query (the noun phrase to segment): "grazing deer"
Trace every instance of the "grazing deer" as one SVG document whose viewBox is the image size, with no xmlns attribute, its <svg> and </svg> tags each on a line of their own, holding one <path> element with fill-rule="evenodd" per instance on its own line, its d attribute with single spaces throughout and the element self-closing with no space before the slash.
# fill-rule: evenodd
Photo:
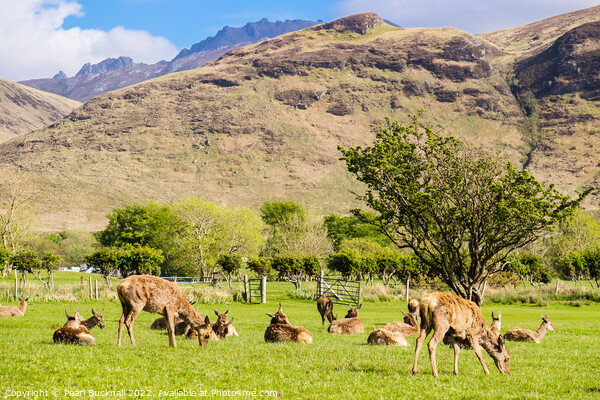
<svg viewBox="0 0 600 400">
<path fill-rule="evenodd" d="M 0 306 L 0 316 L 9 316 L 20 317 L 24 316 L 26 311 L 28 298 L 24 299 L 23 298 L 19 298 L 20 302 L 20 306 Z"/>
<path fill-rule="evenodd" d="M 368 338 L 367 343 L 373 345 L 382 345 L 395 346 L 408 347 L 408 343 L 406 339 L 402 333 L 389 330 L 384 328 L 376 329 L 374 327 Z"/>
<path fill-rule="evenodd" d="M 311 344 L 313 340 L 309 332 L 303 327 L 291 325 L 287 317 L 283 312 L 281 303 L 279 303 L 279 310 L 274 314 L 267 314 L 271 319 L 270 324 L 265 331 L 264 338 L 266 342 L 280 342 L 287 341 L 307 344 Z"/>
<path fill-rule="evenodd" d="M 475 303 L 450 293 L 435 293 L 425 296 L 421 301 L 419 307 L 421 321 L 420 328 L 420 333 L 416 343 L 414 362 L 412 371 L 413 375 L 417 373 L 418 354 L 426 338 L 433 329 L 434 333 L 428 344 L 429 352 L 433 375 L 437 378 L 438 374 L 435 356 L 437 346 L 442 340 L 454 348 L 454 374 L 458 375 L 458 359 L 460 348 L 467 345 L 473 349 L 481 364 L 485 373 L 490 374 L 482 355 L 481 347 L 483 347 L 493 359 L 500 372 L 504 374 L 510 374 L 509 364 L 510 354 L 501 335 L 488 328 L 485 320 L 480 310 Z"/>
<path fill-rule="evenodd" d="M 328 333 L 347 334 L 356 334 L 364 332 L 364 327 L 362 321 L 358 317 L 358 311 L 361 307 L 361 304 L 357 307 L 352 307 L 350 304 L 350 309 L 344 319 L 332 321 L 328 329 Z"/>
<path fill-rule="evenodd" d="M 382 328 L 393 332 L 401 333 L 405 337 L 413 335 L 418 335 L 420 331 L 419 325 L 417 321 L 417 314 L 413 312 L 407 314 L 402 311 L 404 318 L 402 323 L 398 322 L 392 322 L 384 325 Z"/>
<path fill-rule="evenodd" d="M 81 316 L 78 310 L 76 310 L 75 316 L 70 316 L 65 308 L 65 313 L 67 317 L 67 321 L 64 326 L 67 327 L 67 326 L 75 328 L 81 326 L 85 326 L 89 330 L 93 329 L 95 326 L 99 326 L 102 330 L 105 326 L 103 316 L 103 309 L 100 313 L 96 313 L 92 308 L 92 317 L 85 320 Z"/>
<path fill-rule="evenodd" d="M 537 330 L 533 330 L 517 328 L 513 328 L 506 332 L 504 336 L 506 340 L 513 341 L 540 343 L 548 330 L 554 332 L 555 330 L 553 325 L 548 316 L 544 315 L 542 318 L 542 323 Z"/>
<path fill-rule="evenodd" d="M 317 301 L 317 307 L 322 319 L 322 324 L 324 325 L 326 317 L 330 324 L 334 319 L 333 312 L 333 303 L 330 298 L 323 294 Z"/>
<path fill-rule="evenodd" d="M 82 325 L 77 327 L 67 326 L 66 325 L 54 331 L 53 340 L 56 343 L 74 344 L 83 345 L 95 345 L 95 338 L 91 335 L 90 331 L 86 327 Z"/>
<path fill-rule="evenodd" d="M 213 310 L 217 316 L 217 321 L 213 325 L 213 329 L 219 338 L 224 338 L 230 336 L 239 336 L 234 326 L 232 325 L 233 319 L 229 320 L 227 319 L 227 315 L 230 310 L 229 308 L 225 313 L 220 313 L 216 310 Z"/>
<path fill-rule="evenodd" d="M 120 347 L 123 327 L 127 327 L 132 346 L 136 346 L 133 331 L 133 324 L 141 311 L 162 314 L 167 322 L 167 328 L 170 346 L 176 347 L 175 334 L 175 319 L 179 318 L 198 331 L 199 345 L 203 346 L 207 345 L 208 341 L 216 338 L 207 315 L 203 321 L 200 315 L 187 300 L 177 284 L 155 276 L 145 275 L 133 275 L 124 279 L 117 287 L 117 293 L 123 309 L 123 313 L 119 321 L 118 338 L 118 343 Z"/>
</svg>

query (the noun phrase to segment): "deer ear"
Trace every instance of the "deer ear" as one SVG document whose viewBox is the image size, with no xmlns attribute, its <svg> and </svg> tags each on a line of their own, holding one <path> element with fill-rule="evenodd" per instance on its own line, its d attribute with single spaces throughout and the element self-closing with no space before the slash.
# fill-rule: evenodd
<svg viewBox="0 0 600 400">
<path fill-rule="evenodd" d="M 206 325 L 210 324 L 210 321 L 208 316 L 207 314 L 204 320 Z"/>
<path fill-rule="evenodd" d="M 279 303 L 279 310 L 277 311 L 282 312 L 282 305 L 283 304 Z"/>
<path fill-rule="evenodd" d="M 275 314 L 271 314 L 267 313 L 266 315 L 267 315 L 272 318 L 275 318 Z"/>
<path fill-rule="evenodd" d="M 104 310 L 103 308 L 99 314 L 101 317 L 102 315 L 104 311 Z"/>
<path fill-rule="evenodd" d="M 69 314 L 66 308 L 65 310 L 65 314 L 68 319 L 71 319 L 72 318 Z"/>
<path fill-rule="evenodd" d="M 80 318 L 80 314 L 78 310 L 76 308 L 75 317 L 76 318 Z"/>
<path fill-rule="evenodd" d="M 500 334 L 498 337 L 498 342 L 501 347 L 503 347 L 505 345 L 505 341 L 503 336 Z"/>
<path fill-rule="evenodd" d="M 355 309 L 360 310 L 362 305 L 363 304 L 359 304 L 357 308 Z"/>
<path fill-rule="evenodd" d="M 227 315 L 230 310 L 230 308 L 223 314 Z"/>
<path fill-rule="evenodd" d="M 93 308 L 92 309 L 93 316 L 94 315 L 98 314 L 95 312 Z"/>
<path fill-rule="evenodd" d="M 217 310 L 215 309 L 214 308 L 214 312 L 218 317 L 219 315 L 219 314 Z"/>
<path fill-rule="evenodd" d="M 234 317 L 233 317 L 227 322 L 227 326 L 228 325 L 232 324 Z"/>
<path fill-rule="evenodd" d="M 406 314 L 402 309 L 401 311 L 404 317 L 405 315 L 406 317 Z"/>
</svg>

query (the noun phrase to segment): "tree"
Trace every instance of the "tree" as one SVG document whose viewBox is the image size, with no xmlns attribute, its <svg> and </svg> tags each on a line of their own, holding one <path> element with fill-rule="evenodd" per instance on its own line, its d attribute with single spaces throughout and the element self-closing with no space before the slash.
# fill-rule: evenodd
<svg viewBox="0 0 600 400">
<path fill-rule="evenodd" d="M 164 260 L 161 250 L 146 246 L 141 246 L 130 246 L 118 249 L 116 256 L 118 257 L 117 264 L 119 265 L 124 276 L 137 274 L 160 275 L 161 270 L 160 265 Z"/>
<path fill-rule="evenodd" d="M 306 216 L 306 212 L 301 205 L 293 201 L 289 201 L 287 202 L 265 202 L 261 207 L 261 217 L 266 224 L 272 226 L 282 225 L 287 222 L 292 218 L 296 218 L 302 221 Z"/>
<path fill-rule="evenodd" d="M 579 193 L 575 201 L 558 192 L 552 185 L 547 186 L 539 182 L 526 171 L 517 169 L 510 163 L 501 164 L 487 156 L 477 157 L 455 138 L 438 136 L 430 127 L 422 127 L 419 123 L 418 115 L 413 115 L 411 124 L 404 126 L 388 119 L 375 129 L 377 139 L 372 147 L 339 148 L 350 172 L 367 185 L 366 194 L 356 196 L 380 214 L 379 227 L 400 248 L 409 248 L 458 295 L 482 305 L 481 291 L 486 278 L 501 270 L 503 263 L 511 253 L 535 240 L 557 222 L 572 214 L 581 201 L 592 189 Z"/>
<path fill-rule="evenodd" d="M 39 270 L 41 267 L 41 262 L 38 253 L 33 250 L 29 249 L 22 249 L 11 255 L 10 261 L 14 268 L 21 273 L 23 283 L 27 283 L 27 273 L 35 274 L 34 273 L 35 270 Z M 34 275 L 40 279 L 38 275 Z"/>
<path fill-rule="evenodd" d="M 120 266 L 120 262 L 122 262 L 122 258 L 119 257 L 118 248 L 110 248 L 106 247 L 94 252 L 86 257 L 86 263 L 99 269 L 105 280 L 108 285 L 111 285 L 111 278 Z"/>
<path fill-rule="evenodd" d="M 389 238 L 381 232 L 373 222 L 377 220 L 378 216 L 377 213 L 371 211 L 362 213 L 360 219 L 357 215 L 344 216 L 344 217 L 334 214 L 329 215 L 324 218 L 324 224 L 327 229 L 328 235 L 333 242 L 335 251 L 339 251 L 343 241 L 349 239 L 368 239 L 379 244 L 380 246 L 384 247 L 391 244 Z"/>
<path fill-rule="evenodd" d="M 302 282 L 307 280 L 308 278 L 316 276 L 321 270 L 321 265 L 319 259 L 316 257 L 309 257 L 280 256 L 272 258 L 272 265 L 274 269 L 278 271 L 280 279 L 284 279 L 294 284 L 296 290 L 301 289 Z"/>
<path fill-rule="evenodd" d="M 218 260 L 218 264 L 221 268 L 225 274 L 228 285 L 231 291 L 231 287 L 232 275 L 238 272 L 242 267 L 243 263 L 242 256 L 235 254 L 222 254 Z"/>
<path fill-rule="evenodd" d="M 506 269 L 515 274 L 520 278 L 525 289 L 527 281 L 534 287 L 536 283 L 541 284 L 546 284 L 550 282 L 552 278 L 552 275 L 549 268 L 545 265 L 542 257 L 538 255 L 530 253 L 524 253 L 511 262 Z"/>
<path fill-rule="evenodd" d="M 61 259 L 60 255 L 55 254 L 51 252 L 47 252 L 42 255 L 41 260 L 40 269 L 45 270 L 48 275 L 48 279 L 47 286 L 50 289 L 53 284 L 53 275 L 54 271 L 58 269 L 61 263 Z"/>
<path fill-rule="evenodd" d="M 267 257 L 256 257 L 248 260 L 247 264 L 249 268 L 253 271 L 259 276 L 268 276 L 273 270 L 271 263 L 271 259 Z"/>
</svg>

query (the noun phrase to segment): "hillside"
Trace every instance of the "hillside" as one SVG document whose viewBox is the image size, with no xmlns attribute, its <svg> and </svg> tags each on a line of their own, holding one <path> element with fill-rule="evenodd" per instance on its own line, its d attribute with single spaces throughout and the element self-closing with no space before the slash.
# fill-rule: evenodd
<svg viewBox="0 0 600 400">
<path fill-rule="evenodd" d="M 62 118 L 76 108 L 81 105 L 81 103 L 49 93 L 44 92 L 16 83 L 0 79 L 0 143 L 16 136 L 22 135 L 34 130 L 39 129 Z"/>
<path fill-rule="evenodd" d="M 210 61 L 215 60 L 227 52 L 235 48 L 315 25 L 318 22 L 302 20 L 288 20 L 271 22 L 264 18 L 260 21 L 248 23 L 242 27 L 225 27 L 215 35 L 195 44 L 189 49 L 184 49 L 172 60 L 149 65 L 135 62 L 129 57 L 110 58 L 93 65 L 89 63 L 85 64 L 74 77 L 68 77 L 61 71 L 53 78 L 32 79 L 20 82 L 25 85 L 79 101 L 85 102 L 100 94 L 125 87 L 173 72 L 184 71 L 200 67 Z"/>
<path fill-rule="evenodd" d="M 600 146 L 592 128 L 597 119 L 598 103 L 581 92 L 555 96 L 546 102 L 536 93 L 526 96 L 518 94 L 530 91 L 515 80 L 517 56 L 512 58 L 508 49 L 456 29 L 402 29 L 385 24 L 378 15 L 370 13 L 352 16 L 234 50 L 199 69 L 171 74 L 98 96 L 52 126 L 0 145 L 0 170 L 21 171 L 32 183 L 32 198 L 38 206 L 42 229 L 102 228 L 109 210 L 127 203 L 152 199 L 163 202 L 194 195 L 230 206 L 259 207 L 264 201 L 297 200 L 315 213 L 345 212 L 356 205 L 351 191 L 361 189 L 342 163 L 336 146 L 368 145 L 374 138 L 370 127 L 388 117 L 407 122 L 406 114 L 425 109 L 422 121 L 441 133 L 455 136 L 532 170 L 539 179 L 549 179 L 569 193 L 587 184 L 598 183 L 600 165 L 592 165 Z M 562 118 L 550 112 L 557 106 L 585 122 L 572 129 L 568 143 L 550 141 L 550 131 L 544 130 Z M 535 116 L 521 111 L 527 98 L 536 110 Z M 598 190 L 587 206 L 597 208 Z M 544 40 L 552 44 L 568 31 Z M 575 173 L 573 160 L 585 166 Z M 519 55 L 535 57 L 536 53 Z"/>
</svg>

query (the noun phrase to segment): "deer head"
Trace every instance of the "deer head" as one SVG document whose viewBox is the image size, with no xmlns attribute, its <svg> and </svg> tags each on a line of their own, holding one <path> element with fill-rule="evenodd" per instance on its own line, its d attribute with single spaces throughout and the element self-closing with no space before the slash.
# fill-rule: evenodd
<svg viewBox="0 0 600 400">
<path fill-rule="evenodd" d="M 209 340 L 218 340 L 217 336 L 213 329 L 208 316 L 206 316 L 203 324 L 195 326 L 194 328 L 198 333 L 198 340 L 200 346 L 206 346 Z"/>
<path fill-rule="evenodd" d="M 510 359 L 510 353 L 505 345 L 505 341 L 502 335 L 500 333 L 496 339 L 492 338 L 489 345 L 484 345 L 484 347 L 488 353 L 493 359 L 499 371 L 504 374 L 509 375 L 510 373 L 509 363 Z"/>
<path fill-rule="evenodd" d="M 361 308 L 362 304 L 360 304 L 356 307 L 351 306 L 353 305 L 349 305 L 350 308 L 345 318 L 351 318 L 358 317 L 358 310 Z"/>
<path fill-rule="evenodd" d="M 272 314 L 267 313 L 267 315 L 271 317 L 271 324 L 284 324 L 291 325 L 287 317 L 282 311 L 282 306 L 280 302 L 279 304 L 279 308 L 277 312 L 278 313 Z"/>
<path fill-rule="evenodd" d="M 97 320 L 97 324 L 102 330 L 105 326 L 103 316 L 104 308 L 100 313 L 96 313 L 93 308 L 92 310 L 93 316 L 92 318 L 94 318 Z"/>
<path fill-rule="evenodd" d="M 552 332 L 556 331 L 552 323 L 547 315 L 543 315 L 542 318 L 543 322 L 546 323 L 547 327 L 548 330 Z"/>
</svg>

